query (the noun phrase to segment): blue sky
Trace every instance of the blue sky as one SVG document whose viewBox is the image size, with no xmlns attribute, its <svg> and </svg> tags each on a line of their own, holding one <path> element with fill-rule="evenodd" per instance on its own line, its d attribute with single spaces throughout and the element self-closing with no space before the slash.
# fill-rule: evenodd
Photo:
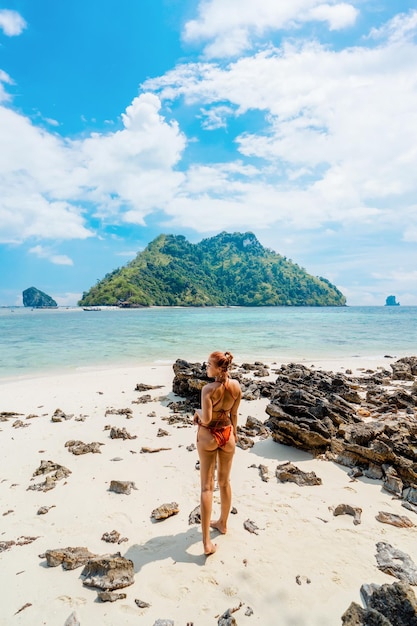
<svg viewBox="0 0 417 626">
<path fill-rule="evenodd" d="M 70 0 L 0 0 L 0 305 L 21 304 L 21 292 L 32 284 L 55 298 L 60 305 L 71 305 L 104 274 L 127 263 L 159 233 L 183 234 L 194 243 L 221 232 L 252 231 L 264 245 L 300 264 L 311 274 L 327 277 L 345 293 L 349 305 L 382 305 L 391 293 L 404 305 L 417 305 L 417 3 L 387 0 L 127 0 Z"/>
</svg>

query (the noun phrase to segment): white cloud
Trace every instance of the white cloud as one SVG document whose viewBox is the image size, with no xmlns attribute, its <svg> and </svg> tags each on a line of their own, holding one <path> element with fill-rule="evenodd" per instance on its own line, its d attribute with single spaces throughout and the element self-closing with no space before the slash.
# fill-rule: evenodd
<svg viewBox="0 0 417 626">
<path fill-rule="evenodd" d="M 318 0 L 294 0 L 288 1 L 261 0 L 202 0 L 199 5 L 197 18 L 186 23 L 183 36 L 187 42 L 202 41 L 209 41 L 204 51 L 208 57 L 216 57 L 235 56 L 250 48 L 253 40 L 257 39 L 267 33 L 278 30 L 296 28 L 305 22 L 317 21 L 327 22 L 330 30 L 337 30 L 350 26 L 355 22 L 358 12 L 353 5 L 335 0 L 325 3 Z"/>
<path fill-rule="evenodd" d="M 356 21 L 359 12 L 350 4 L 345 3 L 331 4 L 326 3 L 324 4 L 319 4 L 307 12 L 307 19 L 312 21 L 314 20 L 327 22 L 330 30 L 339 30 L 353 25 Z"/>
<path fill-rule="evenodd" d="M 78 301 L 82 298 L 82 293 L 67 292 L 67 293 L 52 296 L 57 303 L 59 307 L 72 307 L 76 306 Z"/>
<path fill-rule="evenodd" d="M 37 257 L 46 259 L 54 264 L 61 265 L 67 265 L 71 266 L 74 264 L 71 258 L 66 255 L 61 255 L 55 254 L 52 250 L 41 245 L 37 245 L 29 249 L 28 252 L 37 256 Z"/>
<path fill-rule="evenodd" d="M 370 38 L 379 39 L 387 39 L 392 42 L 403 42 L 408 39 L 411 39 L 417 35 L 417 9 L 408 13 L 401 13 L 397 15 L 381 27 L 371 29 Z"/>
<path fill-rule="evenodd" d="M 69 141 L 33 125 L 30 120 L 6 107 L 0 107 L 0 181 L 2 192 L 0 199 L 0 242 L 19 242 L 29 238 L 58 239 L 86 238 L 94 234 L 86 222 L 86 207 L 94 206 L 97 215 L 113 222 L 127 221 L 142 224 L 145 216 L 156 208 L 163 208 L 182 180 L 183 175 L 174 169 L 185 146 L 185 139 L 175 122 L 169 123 L 159 114 L 160 104 L 158 97 L 152 94 L 143 94 L 133 101 L 122 116 L 123 129 L 105 134 L 96 133 L 84 139 Z"/>
<path fill-rule="evenodd" d="M 202 202 L 207 214 L 202 221 L 205 230 L 226 226 L 231 220 L 231 211 L 236 217 L 235 224 L 249 222 L 255 229 L 259 218 L 263 225 L 288 223 L 298 228 L 317 228 L 332 220 L 343 225 L 354 223 L 360 227 L 376 223 L 380 232 L 398 231 L 401 224 L 405 230 L 404 239 L 415 241 L 414 223 L 410 221 L 409 207 L 417 192 L 417 86 L 415 80 L 417 61 L 417 46 L 407 41 L 393 44 L 390 39 L 373 49 L 365 46 L 334 51 L 317 43 L 284 44 L 279 50 L 272 48 L 223 67 L 210 63 L 181 66 L 158 80 L 148 81 L 144 86 L 157 90 L 162 98 L 183 97 L 186 103 L 201 105 L 206 113 L 221 106 L 224 124 L 229 106 L 234 117 L 253 110 L 263 113 L 268 122 L 262 132 L 247 132 L 236 137 L 243 160 L 257 160 L 258 176 L 249 180 L 238 179 L 231 173 L 219 175 L 213 166 L 209 175 L 204 175 L 204 168 L 190 168 L 180 194 Z M 180 211 L 182 224 L 196 226 L 198 219 L 177 198 L 168 212 Z M 223 190 L 219 201 L 219 187 Z"/>
<path fill-rule="evenodd" d="M 13 36 L 20 35 L 27 26 L 26 22 L 20 14 L 13 10 L 1 9 L 0 12 L 0 29 L 2 29 L 5 35 L 9 36 Z"/>
</svg>

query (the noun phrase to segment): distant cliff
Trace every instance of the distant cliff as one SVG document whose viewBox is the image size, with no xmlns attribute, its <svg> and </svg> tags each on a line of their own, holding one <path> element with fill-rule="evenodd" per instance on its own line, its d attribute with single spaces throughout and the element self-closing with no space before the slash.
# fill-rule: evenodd
<svg viewBox="0 0 417 626">
<path fill-rule="evenodd" d="M 386 298 L 386 306 L 399 306 L 400 304 L 400 303 L 396 301 L 396 296 L 392 295 L 391 295 Z"/>
<path fill-rule="evenodd" d="M 346 300 L 342 293 L 326 279 L 312 276 L 296 264 L 271 250 L 264 248 L 252 233 L 223 233 L 196 244 L 191 244 L 184 236 L 160 235 L 154 240 L 127 265 L 108 274 L 88 291 L 84 292 L 79 304 L 83 306 L 111 305 L 134 306 L 345 306 Z"/>
<path fill-rule="evenodd" d="M 39 308 L 54 307 L 58 306 L 56 301 L 48 295 L 34 287 L 31 287 L 23 291 L 23 303 L 25 307 Z"/>
</svg>

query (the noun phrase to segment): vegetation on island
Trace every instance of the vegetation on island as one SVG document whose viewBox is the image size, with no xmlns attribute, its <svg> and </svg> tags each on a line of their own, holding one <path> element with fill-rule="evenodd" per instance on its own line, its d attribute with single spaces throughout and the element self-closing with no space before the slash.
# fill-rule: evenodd
<svg viewBox="0 0 417 626">
<path fill-rule="evenodd" d="M 26 289 L 22 292 L 23 304 L 25 307 L 40 308 L 54 308 L 58 306 L 56 301 L 51 297 L 47 294 L 40 290 L 32 286 Z"/>
<path fill-rule="evenodd" d="M 326 279 L 310 275 L 301 267 L 284 257 L 262 246 L 253 233 L 222 233 L 193 245 L 182 235 L 160 235 L 154 240 L 128 264 L 109 273 L 88 291 L 83 293 L 79 306 L 102 306 L 107 305 L 132 306 L 344 306 L 346 302 L 344 295 Z"/>
</svg>

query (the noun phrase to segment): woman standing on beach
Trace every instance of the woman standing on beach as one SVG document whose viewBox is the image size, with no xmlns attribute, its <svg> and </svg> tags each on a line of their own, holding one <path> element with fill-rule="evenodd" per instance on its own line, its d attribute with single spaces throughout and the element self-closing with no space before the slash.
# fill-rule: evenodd
<svg viewBox="0 0 417 626">
<path fill-rule="evenodd" d="M 210 354 L 207 364 L 207 375 L 215 380 L 203 387 L 201 395 L 201 409 L 197 410 L 194 416 L 194 423 L 198 424 L 197 439 L 197 446 L 200 462 L 201 496 L 200 507 L 204 552 L 206 556 L 212 554 L 217 550 L 217 545 L 212 543 L 210 536 L 210 527 L 214 528 L 224 535 L 227 531 L 227 522 L 231 506 L 231 495 L 230 476 L 232 463 L 236 445 L 238 408 L 241 400 L 241 389 L 238 381 L 229 377 L 228 371 L 234 356 L 229 352 L 216 351 Z M 217 462 L 217 480 L 220 490 L 221 510 L 219 520 L 211 521 L 212 504 L 216 464 Z"/>
</svg>

